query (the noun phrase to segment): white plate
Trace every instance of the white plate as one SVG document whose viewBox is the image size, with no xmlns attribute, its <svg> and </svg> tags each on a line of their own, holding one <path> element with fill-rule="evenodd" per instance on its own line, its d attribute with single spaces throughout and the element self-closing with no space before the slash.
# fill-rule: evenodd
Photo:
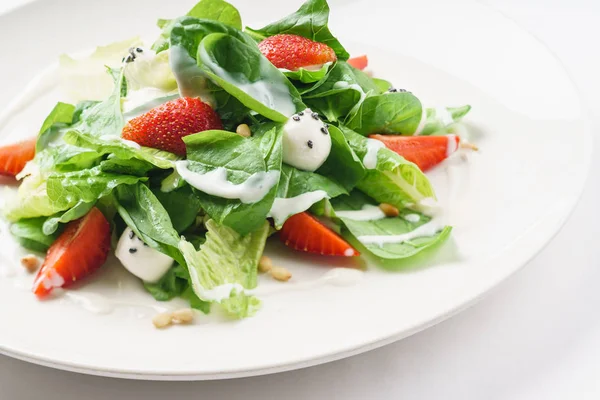
<svg viewBox="0 0 600 400">
<path fill-rule="evenodd" d="M 225 321 L 216 316 L 198 319 L 197 325 L 156 331 L 149 322 L 155 305 L 160 307 L 115 265 L 80 291 L 103 293 L 116 301 L 133 301 L 143 306 L 121 307 L 106 315 L 90 313 L 67 298 L 39 303 L 27 290 L 31 279 L 23 275 L 0 280 L 0 352 L 29 361 L 58 368 L 100 375 L 147 379 L 191 380 L 248 376 L 300 368 L 356 354 L 411 335 L 467 307 L 526 263 L 561 227 L 581 192 L 590 161 L 591 139 L 576 89 L 558 61 L 537 41 L 501 15 L 477 3 L 466 1 L 438 2 L 424 1 L 403 5 L 394 0 L 333 1 L 332 31 L 357 54 L 368 52 L 373 72 L 416 94 L 429 105 L 473 105 L 468 117 L 472 138 L 482 150 L 465 162 L 456 158 L 432 173 L 432 180 L 447 205 L 455 228 L 452 240 L 438 251 L 397 266 L 397 272 L 370 266 L 362 281 L 353 286 L 290 290 L 264 298 L 264 307 L 256 317 L 239 322 Z M 154 0 L 83 2 L 76 0 L 49 0 L 34 3 L 0 17 L 0 42 L 4 61 L 0 66 L 4 89 L 0 92 L 0 105 L 6 105 L 32 77 L 61 52 L 72 52 L 142 33 L 151 35 L 154 18 L 176 16 L 187 9 L 194 1 L 169 2 Z M 295 282 L 305 282 L 324 273 L 330 260 L 285 253 L 277 244 L 273 246 L 280 262 L 293 271 Z M 55 99 L 46 98 L 31 106 L 2 136 L 2 142 L 33 134 Z M 296 8 L 289 2 L 261 8 L 270 1 L 237 1 L 245 21 L 256 27 Z M 3 241 L 4 251 L 13 251 L 8 241 Z"/>
</svg>

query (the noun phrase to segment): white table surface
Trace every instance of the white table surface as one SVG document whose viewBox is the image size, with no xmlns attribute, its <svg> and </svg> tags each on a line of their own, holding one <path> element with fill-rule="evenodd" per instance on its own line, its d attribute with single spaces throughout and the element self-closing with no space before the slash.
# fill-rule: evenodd
<svg viewBox="0 0 600 400">
<path fill-rule="evenodd" d="M 147 382 L 93 377 L 55 370 L 0 356 L 0 399 L 95 399 L 135 397 L 147 400 L 189 398 L 218 399 L 409 399 L 600 399 L 600 252 L 600 157 L 595 153 L 591 172 L 583 197 L 565 226 L 546 248 L 521 271 L 472 308 L 447 321 L 392 345 L 344 360 L 302 370 L 261 377 L 215 382 Z M 600 139 L 600 52 L 600 0 L 484 0 L 512 18 L 547 44 L 550 49 L 561 58 L 580 88 L 592 118 L 595 138 Z M 7 10 L 28 0 L 0 0 L 0 12 Z"/>
</svg>

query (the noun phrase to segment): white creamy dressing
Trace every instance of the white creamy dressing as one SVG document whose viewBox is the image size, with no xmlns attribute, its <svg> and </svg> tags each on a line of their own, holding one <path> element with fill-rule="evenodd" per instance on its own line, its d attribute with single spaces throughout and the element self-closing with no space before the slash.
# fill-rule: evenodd
<svg viewBox="0 0 600 400">
<path fill-rule="evenodd" d="M 255 203 L 263 199 L 266 195 L 279 181 L 280 171 L 273 170 L 266 172 L 262 171 L 252 174 L 245 182 L 238 184 L 231 183 L 227 179 L 227 171 L 224 167 L 219 167 L 209 172 L 203 174 L 188 170 L 188 160 L 175 161 L 176 170 L 183 179 L 195 188 L 205 193 L 216 196 L 229 199 L 238 199 L 243 203 L 248 204 Z"/>
<path fill-rule="evenodd" d="M 446 224 L 439 218 L 434 217 L 432 220 L 412 231 L 401 235 L 370 235 L 358 236 L 357 239 L 363 244 L 375 244 L 382 246 L 385 244 L 400 244 L 417 238 L 434 236 L 436 234 L 444 228 Z"/>
<path fill-rule="evenodd" d="M 364 166 L 368 169 L 375 169 L 377 165 L 377 156 L 380 148 L 385 148 L 385 144 L 378 140 L 369 138 L 367 140 L 367 151 L 363 159 Z"/>
<path fill-rule="evenodd" d="M 356 221 L 369 221 L 378 220 L 386 218 L 386 216 L 379 206 L 377 206 L 370 204 L 365 204 L 361 210 L 337 211 L 335 213 L 337 217 L 344 218 Z"/>
<path fill-rule="evenodd" d="M 318 169 L 326 160 L 330 154 L 332 143 L 327 128 L 317 115 L 307 108 L 304 111 L 294 115 L 286 123 L 283 128 L 282 140 L 283 162 L 299 169 L 312 172 Z"/>
<path fill-rule="evenodd" d="M 171 267 L 174 259 L 144 244 L 142 240 L 135 235 L 131 228 L 127 227 L 124 231 L 119 240 L 115 250 L 115 254 L 125 268 L 131 273 L 144 281 L 152 283 L 157 282 Z"/>
<path fill-rule="evenodd" d="M 421 134 L 426 125 L 427 119 L 427 110 L 423 105 L 421 102 L 422 108 L 422 115 L 416 130 L 415 131 L 413 135 L 417 136 Z"/>
<path fill-rule="evenodd" d="M 175 77 L 181 97 L 198 97 L 203 101 L 213 105 L 215 100 L 208 90 L 206 80 L 197 64 L 196 60 L 191 57 L 186 50 L 179 46 L 171 46 L 169 49 L 169 61 L 171 69 Z"/>
<path fill-rule="evenodd" d="M 255 289 L 247 289 L 237 283 L 228 283 L 217 286 L 211 289 L 207 289 L 194 285 L 195 293 L 203 300 L 219 303 L 231 297 L 232 292 L 242 293 L 248 296 L 254 296 L 263 297 L 283 292 L 287 292 L 297 290 L 305 290 L 328 285 L 340 287 L 345 287 L 354 285 L 363 279 L 364 272 L 356 269 L 348 268 L 333 268 L 320 277 L 316 279 L 303 282 L 290 282 L 283 285 L 278 285 L 267 287 L 259 287 Z M 192 268 L 189 273 L 195 274 Z M 198 279 L 192 279 L 194 283 Z"/>
<path fill-rule="evenodd" d="M 454 118 L 450 112 L 446 107 L 438 107 L 435 109 L 436 115 L 436 116 L 444 126 L 450 125 L 454 122 Z"/>
<path fill-rule="evenodd" d="M 446 135 L 447 139 L 447 142 L 446 157 L 448 157 L 454 153 L 458 148 L 458 143 L 457 136 L 454 134 L 448 134 L 450 135 Z"/>
<path fill-rule="evenodd" d="M 414 223 L 415 223 L 419 222 L 421 218 L 419 214 L 407 214 L 403 216 L 403 220 L 404 219 L 409 222 Z"/>
<path fill-rule="evenodd" d="M 279 225 L 283 223 L 288 216 L 294 215 L 306 210 L 311 206 L 322 199 L 329 198 L 328 193 L 320 189 L 315 191 L 308 192 L 289 198 L 275 198 L 271 208 L 267 216 L 274 218 L 276 224 Z"/>
</svg>

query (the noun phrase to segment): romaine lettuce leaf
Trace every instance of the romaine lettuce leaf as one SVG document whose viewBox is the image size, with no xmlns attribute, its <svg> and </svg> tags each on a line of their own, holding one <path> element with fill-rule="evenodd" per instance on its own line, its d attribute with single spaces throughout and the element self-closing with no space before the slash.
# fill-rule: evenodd
<svg viewBox="0 0 600 400">
<path fill-rule="evenodd" d="M 429 222 L 432 218 L 408 209 L 403 209 L 398 217 L 366 221 L 361 221 L 338 215 L 341 220 L 350 233 L 355 238 L 372 235 L 383 236 L 402 235 L 412 231 Z M 378 257 L 386 259 L 398 259 L 410 257 L 423 250 L 442 242 L 448 238 L 452 228 L 447 226 L 433 236 L 416 238 L 402 243 L 372 244 L 363 244 L 367 249 Z M 362 209 L 366 206 L 377 207 L 373 200 L 358 191 L 354 191 L 348 196 L 340 196 L 330 201 L 335 213 L 348 210 L 357 211 Z"/>
<path fill-rule="evenodd" d="M 299 81 L 303 83 L 312 83 L 320 81 L 326 77 L 331 67 L 332 63 L 326 63 L 319 69 L 315 70 L 311 70 L 303 68 L 298 69 L 293 71 L 282 69 L 280 69 L 288 79 L 293 80 Z"/>
<path fill-rule="evenodd" d="M 325 43 L 333 49 L 340 60 L 346 60 L 350 57 L 348 53 L 337 39 L 333 36 L 328 27 L 329 13 L 330 10 L 326 0 L 308 0 L 295 12 L 283 18 L 260 29 L 252 29 L 247 27 L 246 31 L 250 33 L 256 40 L 260 41 L 267 37 L 279 34 L 293 34 L 305 37 L 318 42 Z"/>
<path fill-rule="evenodd" d="M 64 224 L 82 217 L 86 215 L 94 206 L 96 202 L 85 202 L 81 201 L 75 205 L 75 206 L 61 214 L 51 217 L 45 220 L 42 228 L 43 234 L 47 235 L 51 235 L 55 233 L 59 227 L 59 224 L 63 223 Z"/>
<path fill-rule="evenodd" d="M 260 302 L 256 297 L 245 294 L 243 290 L 254 289 L 257 284 L 257 267 L 259 259 L 263 253 L 266 240 L 269 230 L 269 225 L 265 220 L 260 228 L 244 236 L 225 226 L 219 224 L 210 219 L 206 223 L 207 230 L 206 241 L 197 252 L 193 245 L 182 238 L 179 247 L 186 260 L 191 279 L 193 290 L 201 300 L 214 301 L 214 297 L 209 295 L 210 291 L 218 287 L 231 290 L 225 294 L 220 302 L 221 307 L 231 316 L 238 318 L 252 316 L 258 309 Z"/>
<path fill-rule="evenodd" d="M 47 147 L 49 143 L 53 142 L 64 128 L 68 127 L 72 122 L 76 107 L 71 104 L 59 102 L 56 105 L 44 121 L 38 135 L 36 146 L 36 152 L 40 152 Z"/>
</svg>

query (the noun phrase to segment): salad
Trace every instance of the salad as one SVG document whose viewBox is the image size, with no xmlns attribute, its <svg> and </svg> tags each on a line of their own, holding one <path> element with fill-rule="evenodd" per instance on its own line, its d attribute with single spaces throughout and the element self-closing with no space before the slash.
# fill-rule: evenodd
<svg viewBox="0 0 600 400">
<path fill-rule="evenodd" d="M 263 254 L 266 240 L 281 240 L 290 250 L 332 257 L 358 257 L 364 251 L 379 259 L 405 259 L 446 240 L 451 232 L 439 210 L 433 187 L 423 172 L 439 164 L 465 143 L 454 133 L 471 106 L 426 108 L 414 94 L 364 71 L 368 64 L 367 56 L 351 57 L 328 27 L 329 9 L 326 0 L 309 0 L 295 12 L 262 28 L 244 27 L 237 9 L 223 0 L 202 0 L 183 17 L 158 20 L 159 33 L 152 44 L 135 38 L 98 48 L 90 55 L 79 57 L 61 56 L 59 61 L 60 85 L 67 101 L 56 103 L 35 138 L 0 148 L 0 173 L 20 180 L 18 192 L 6 201 L 3 211 L 13 236 L 26 248 L 47 254 L 33 282 L 33 291 L 40 299 L 92 275 L 104 264 L 111 250 L 129 272 L 141 279 L 146 290 L 160 302 L 180 297 L 189 301 L 190 307 L 208 313 L 213 305 L 236 319 L 252 316 L 261 307 L 255 291 L 259 271 L 271 274 L 276 280 L 287 281 L 292 275 L 284 266 L 276 266 Z M 189 314 L 180 313 L 179 319 L 184 322 Z"/>
</svg>

